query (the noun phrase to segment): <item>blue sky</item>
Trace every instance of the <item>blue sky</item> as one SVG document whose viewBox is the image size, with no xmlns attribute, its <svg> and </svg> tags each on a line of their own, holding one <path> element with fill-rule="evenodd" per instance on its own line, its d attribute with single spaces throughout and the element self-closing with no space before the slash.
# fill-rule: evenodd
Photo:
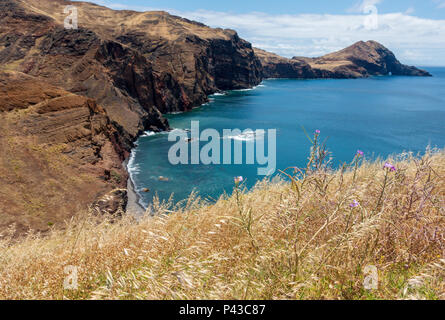
<svg viewBox="0 0 445 320">
<path fill-rule="evenodd" d="M 127 0 L 115 0 L 111 1 L 92 1 L 98 3 L 102 2 L 112 4 L 120 3 L 130 7 L 171 9 L 181 11 L 188 11 L 205 10 L 242 13 L 257 12 L 264 12 L 272 14 L 296 14 L 307 13 L 330 14 L 342 14 L 349 13 L 349 9 L 353 7 L 357 4 L 358 0 L 277 0 L 273 1 L 257 0 L 225 0 L 223 1 L 207 0 Z M 378 6 L 380 13 L 405 12 L 408 10 L 414 10 L 415 15 L 420 17 L 438 19 L 445 19 L 445 5 L 445 1 L 423 0 L 387 0 L 379 3 Z M 444 7 L 440 8 L 441 2 Z"/>
<path fill-rule="evenodd" d="M 162 10 L 202 22 L 212 27 L 231 28 L 237 30 L 240 36 L 251 42 L 256 46 L 289 57 L 297 55 L 306 56 L 319 56 L 342 48 L 359 40 L 375 40 L 381 42 L 395 52 L 402 62 L 418 65 L 438 65 L 445 66 L 445 0 L 283 0 L 266 1 L 260 0 L 226 0 L 222 1 L 196 0 L 89 0 L 116 9 L 130 9 L 139 11 Z"/>
</svg>

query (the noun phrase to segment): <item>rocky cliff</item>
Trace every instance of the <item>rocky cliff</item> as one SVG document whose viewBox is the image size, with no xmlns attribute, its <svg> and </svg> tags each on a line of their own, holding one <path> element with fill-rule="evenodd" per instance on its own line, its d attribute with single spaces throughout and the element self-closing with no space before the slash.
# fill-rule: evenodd
<svg viewBox="0 0 445 320">
<path fill-rule="evenodd" d="M 255 49 L 255 53 L 259 58 L 262 64 L 263 68 L 263 78 L 292 78 L 301 79 L 314 78 L 318 75 L 316 73 L 306 61 L 299 59 L 290 59 L 256 48 Z"/>
<path fill-rule="evenodd" d="M 0 231 L 15 223 L 16 233 L 23 233 L 31 226 L 38 231 L 46 231 L 54 224 L 60 224 L 74 213 L 84 210 L 95 200 L 112 191 L 126 186 L 127 173 L 121 164 L 129 153 L 118 143 L 120 134 L 110 121 L 104 110 L 95 100 L 68 92 L 64 89 L 47 84 L 34 77 L 22 73 L 0 71 L 0 154 Z"/>
<path fill-rule="evenodd" d="M 0 3 L 0 62 L 4 68 L 32 75 L 68 91 L 92 98 L 104 107 L 111 120 L 122 129 L 122 143 L 130 147 L 133 140 L 144 130 L 162 130 L 168 128 L 168 123 L 162 118 L 162 113 L 188 110 L 207 101 L 207 95 L 220 90 L 247 88 L 260 83 L 262 74 L 261 64 L 249 43 L 239 38 L 233 30 L 212 29 L 201 24 L 160 12 L 148 12 L 116 11 L 89 3 L 54 0 L 5 0 Z M 66 17 L 64 7 L 73 3 L 78 9 L 79 30 L 66 30 L 63 24 Z"/>
<path fill-rule="evenodd" d="M 364 42 L 360 41 L 340 51 L 336 52 L 317 58 L 295 57 L 291 59 L 281 57 L 271 53 L 258 49 L 254 49 L 260 59 L 264 68 L 264 77 L 269 78 L 360 78 L 372 76 L 383 75 L 426 76 L 431 76 L 428 72 L 414 67 L 401 64 L 390 50 L 377 42 L 373 41 Z"/>
<path fill-rule="evenodd" d="M 145 130 L 160 131 L 170 127 L 161 114 L 177 111 L 186 111 L 207 101 L 209 94 L 222 90 L 249 88 L 262 81 L 262 66 L 250 43 L 242 39 L 232 30 L 215 29 L 163 12 L 150 12 L 116 11 L 90 3 L 59 0 L 1 0 L 0 5 L 0 49 L 1 93 L 0 101 L 1 127 L 9 129 L 0 136 L 1 145 L 10 147 L 2 150 L 3 171 L 1 177 L 0 208 L 5 216 L 0 223 L 0 228 L 16 221 L 22 231 L 30 227 L 44 230 L 48 223 L 60 222 L 94 202 L 96 207 L 111 211 L 125 203 L 125 194 L 115 191 L 111 197 L 109 192 L 124 185 L 127 176 L 121 165 L 128 155 L 136 138 Z M 75 5 L 78 10 L 78 29 L 65 29 L 64 22 L 67 15 L 63 9 L 68 5 Z M 112 204 L 102 201 L 117 195 L 123 195 Z M 40 153 L 34 154 L 35 149 L 45 153 L 45 158 L 39 158 Z M 52 171 L 55 166 L 62 171 Z"/>
</svg>

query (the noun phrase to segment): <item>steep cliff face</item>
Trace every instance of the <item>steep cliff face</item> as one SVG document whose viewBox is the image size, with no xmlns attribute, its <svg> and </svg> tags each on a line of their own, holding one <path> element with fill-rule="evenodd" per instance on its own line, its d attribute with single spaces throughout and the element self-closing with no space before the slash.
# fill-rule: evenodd
<svg viewBox="0 0 445 320">
<path fill-rule="evenodd" d="M 263 76 L 266 78 L 288 78 L 305 79 L 318 77 L 316 73 L 306 61 L 299 59 L 290 59 L 282 57 L 276 54 L 272 53 L 256 48 L 255 49 L 255 53 L 261 61 L 263 68 Z"/>
<path fill-rule="evenodd" d="M 150 63 L 139 53 L 111 40 L 103 40 L 94 32 L 88 29 L 66 30 L 59 23 L 48 17 L 30 12 L 17 1 L 9 6 L 9 13 L 2 18 L 0 29 L 0 44 L 5 47 L 0 53 L 0 60 L 5 70 L 14 70 L 38 77 L 44 81 L 63 88 L 68 91 L 92 98 L 105 107 L 108 115 L 120 130 L 121 134 L 119 138 L 129 151 L 133 140 L 145 129 L 161 130 L 167 128 L 167 124 L 154 104 L 153 89 L 154 82 Z M 29 39 L 25 45 L 22 39 Z M 36 33 L 36 25 L 40 27 Z M 39 20 L 38 24 L 35 19 Z"/>
<path fill-rule="evenodd" d="M 30 226 L 39 231 L 45 231 L 53 224 L 60 224 L 75 213 L 85 209 L 97 198 L 115 189 L 126 186 L 127 174 L 122 165 L 128 151 L 119 144 L 119 133 L 111 123 L 103 108 L 92 99 L 70 93 L 60 88 L 51 85 L 31 76 L 15 72 L 0 72 L 0 146 L 1 150 L 0 165 L 0 230 L 15 223 L 18 233 L 25 232 Z"/>
<path fill-rule="evenodd" d="M 232 30 L 212 29 L 204 25 L 161 12 L 146 12 L 116 11 L 92 4 L 57 0 L 7 0 L 1 4 L 3 14 L 0 21 L 0 46 L 4 47 L 0 54 L 0 62 L 12 70 L 23 72 L 46 80 L 69 91 L 93 98 L 105 108 L 112 121 L 122 128 L 123 143 L 130 147 L 133 140 L 144 130 L 163 130 L 168 128 L 168 124 L 160 113 L 189 110 L 207 101 L 207 95 L 220 90 L 248 88 L 261 82 L 262 67 L 250 44 L 242 39 Z M 64 8 L 71 3 L 78 8 L 79 30 L 65 30 L 63 24 L 65 19 Z"/>
<path fill-rule="evenodd" d="M 373 41 L 364 42 L 360 41 L 345 49 L 317 58 L 295 57 L 291 59 L 284 58 L 255 48 L 255 53 L 259 56 L 264 67 L 264 77 L 293 78 L 360 78 L 379 75 L 387 75 L 424 76 L 431 76 L 428 72 L 414 67 L 401 64 L 390 50 L 377 42 Z"/>
<path fill-rule="evenodd" d="M 262 81 L 261 63 L 254 53 L 250 43 L 240 39 L 234 31 L 228 30 L 216 31 L 219 36 L 214 38 L 210 37 L 201 38 L 195 35 L 185 33 L 179 37 L 172 40 L 165 38 L 154 37 L 150 35 L 131 32 L 118 37 L 119 41 L 139 52 L 152 64 L 155 78 L 155 88 L 156 104 L 162 113 L 188 110 L 207 101 L 207 95 L 222 90 L 247 88 L 258 84 Z M 172 20 L 181 19 L 162 13 L 158 13 L 160 21 L 156 24 L 162 23 L 166 25 L 175 24 Z"/>
</svg>

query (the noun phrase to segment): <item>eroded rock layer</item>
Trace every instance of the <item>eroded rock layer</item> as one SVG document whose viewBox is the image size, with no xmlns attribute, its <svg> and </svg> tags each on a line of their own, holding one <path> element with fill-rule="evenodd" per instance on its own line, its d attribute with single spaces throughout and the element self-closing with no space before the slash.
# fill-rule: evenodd
<svg viewBox="0 0 445 320">
<path fill-rule="evenodd" d="M 41 231 L 46 231 L 54 224 L 60 224 L 75 213 L 85 210 L 94 200 L 106 193 L 120 187 L 125 187 L 128 176 L 122 163 L 129 153 L 119 142 L 119 133 L 110 121 L 103 108 L 92 99 L 71 93 L 61 88 L 53 86 L 29 75 L 9 71 L 0 73 L 0 148 L 1 152 L 0 163 L 0 210 L 1 214 L 0 225 L 1 231 L 14 223 L 18 233 L 25 232 L 29 227 Z"/>
</svg>

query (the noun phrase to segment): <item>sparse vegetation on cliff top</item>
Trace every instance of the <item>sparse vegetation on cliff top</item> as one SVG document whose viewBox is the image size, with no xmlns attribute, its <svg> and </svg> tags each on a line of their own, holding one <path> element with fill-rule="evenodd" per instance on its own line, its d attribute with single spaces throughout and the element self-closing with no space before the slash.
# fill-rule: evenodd
<svg viewBox="0 0 445 320">
<path fill-rule="evenodd" d="M 88 214 L 80 215 L 69 223 L 65 231 L 55 230 L 44 238 L 32 234 L 17 244 L 3 235 L 0 245 L 0 298 L 7 299 L 411 299 L 445 299 L 445 214 L 444 210 L 445 182 L 445 155 L 443 151 L 429 151 L 421 158 L 406 154 L 384 161 L 367 162 L 360 150 L 352 163 L 337 171 L 332 171 L 326 163 L 326 150 L 315 141 L 316 146 L 312 150 L 307 169 L 292 168 L 286 172 L 292 179 L 292 183 L 279 180 L 261 182 L 250 192 L 243 191 L 241 179 L 237 178 L 234 194 L 210 205 L 192 196 L 182 208 L 156 203 L 150 208 L 155 217 L 147 216 L 138 222 L 128 217 L 113 223 L 102 221 Z M 64 290 L 66 266 L 76 266 L 78 273 L 78 290 Z M 378 276 L 378 288 L 367 290 L 364 284 L 367 276 Z M 377 274 L 366 274 L 375 269 Z"/>
</svg>

